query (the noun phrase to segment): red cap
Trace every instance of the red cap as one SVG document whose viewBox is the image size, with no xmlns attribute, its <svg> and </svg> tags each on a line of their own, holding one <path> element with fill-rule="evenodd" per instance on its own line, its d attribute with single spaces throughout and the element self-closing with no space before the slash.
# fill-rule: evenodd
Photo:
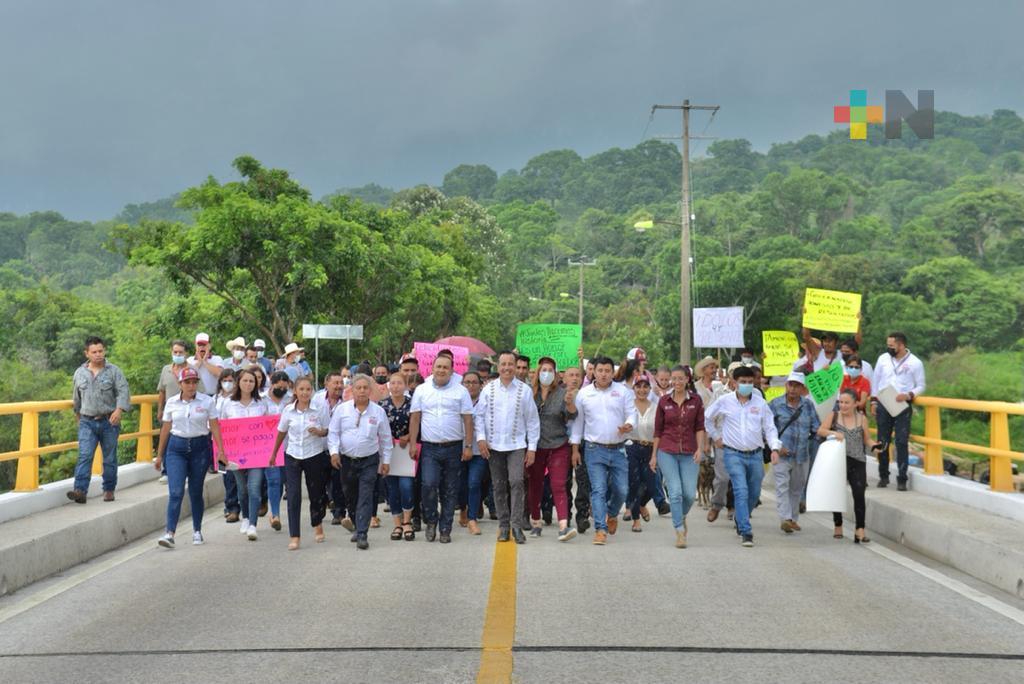
<svg viewBox="0 0 1024 684">
<path fill-rule="evenodd" d="M 194 369 L 190 367 L 185 367 L 179 374 L 178 379 L 179 383 L 189 379 L 194 379 L 198 380 L 199 376 L 198 372 Z"/>
</svg>

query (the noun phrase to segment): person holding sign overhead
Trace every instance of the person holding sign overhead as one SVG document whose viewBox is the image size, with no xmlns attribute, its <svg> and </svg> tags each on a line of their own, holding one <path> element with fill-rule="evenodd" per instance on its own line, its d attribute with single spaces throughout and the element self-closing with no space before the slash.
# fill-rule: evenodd
<svg viewBox="0 0 1024 684">
<path fill-rule="evenodd" d="M 907 490 L 910 424 L 912 412 L 910 405 L 914 399 L 925 391 L 925 369 L 920 359 L 907 348 L 907 337 L 901 332 L 891 332 L 886 341 L 887 352 L 880 355 L 875 365 L 872 402 L 878 430 L 877 436 L 881 444 L 878 460 L 879 464 L 879 487 L 886 487 L 889 483 L 889 445 L 894 433 L 898 468 L 897 483 L 899 492 Z"/>
<path fill-rule="evenodd" d="M 740 365 L 731 372 L 737 389 L 715 401 L 705 412 L 705 424 L 708 434 L 724 452 L 724 460 L 734 491 L 736 529 L 744 547 L 753 547 L 753 539 L 750 515 L 758 500 L 764 475 L 763 448 L 766 441 L 771 449 L 771 461 L 773 465 L 778 463 L 781 445 L 771 411 L 759 392 L 754 391 L 754 370 Z M 722 416 L 721 424 L 716 423 L 717 416 Z"/>
<path fill-rule="evenodd" d="M 354 539 L 359 550 L 369 549 L 367 535 L 375 502 L 377 475 L 387 476 L 393 447 L 393 443 L 388 416 L 383 408 L 370 400 L 372 379 L 367 375 L 360 373 L 354 376 L 351 387 L 352 399 L 341 404 L 332 414 L 328 435 L 328 446 L 332 467 L 341 471 L 347 501 L 355 503 L 356 514 Z"/>
<path fill-rule="evenodd" d="M 307 376 L 294 382 L 295 399 L 281 412 L 271 459 L 276 461 L 278 451 L 286 438 L 288 443 L 285 452 L 285 475 L 289 534 L 290 538 L 288 550 L 298 550 L 300 543 L 301 506 L 302 502 L 301 486 L 302 476 L 305 473 L 307 493 L 310 503 L 310 522 L 314 529 L 316 543 L 322 543 L 325 538 L 322 525 L 326 512 L 324 493 L 330 468 L 330 463 L 324 438 L 328 433 L 323 411 L 311 402 L 313 394 L 312 382 Z"/>
<path fill-rule="evenodd" d="M 226 463 L 218 422 L 218 412 L 213 398 L 197 391 L 200 379 L 198 371 L 192 368 L 184 368 L 179 377 L 181 392 L 171 397 L 165 404 L 156 457 L 153 464 L 158 473 L 166 458 L 169 493 L 165 534 L 157 542 L 162 548 L 175 549 L 175 532 L 180 515 L 186 479 L 188 484 L 193 529 L 193 545 L 200 545 L 205 542 L 201 531 L 204 508 L 203 487 L 207 469 L 211 461 L 211 435 L 218 448 L 220 462 Z"/>
</svg>

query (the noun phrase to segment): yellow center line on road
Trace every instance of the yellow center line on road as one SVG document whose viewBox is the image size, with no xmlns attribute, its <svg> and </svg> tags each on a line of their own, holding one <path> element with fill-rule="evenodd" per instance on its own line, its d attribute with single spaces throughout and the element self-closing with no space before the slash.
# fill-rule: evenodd
<svg viewBox="0 0 1024 684">
<path fill-rule="evenodd" d="M 482 649 L 480 665 L 476 682 L 480 684 L 505 683 L 512 681 L 513 662 L 512 651 L 515 635 L 516 617 L 517 545 L 511 542 L 496 543 L 492 574 L 482 636 Z"/>
</svg>

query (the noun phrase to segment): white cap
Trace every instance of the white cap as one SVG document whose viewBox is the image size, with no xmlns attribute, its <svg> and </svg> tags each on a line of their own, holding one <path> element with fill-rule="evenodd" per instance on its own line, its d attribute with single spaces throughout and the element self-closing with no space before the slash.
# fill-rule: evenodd
<svg viewBox="0 0 1024 684">
<path fill-rule="evenodd" d="M 634 360 L 638 359 L 642 361 L 646 361 L 646 353 L 642 348 L 638 347 L 634 347 L 628 351 L 626 356 L 627 360 Z"/>
<path fill-rule="evenodd" d="M 806 386 L 805 377 L 804 373 L 794 371 L 788 376 L 786 382 L 795 382 L 800 384 Z"/>
<path fill-rule="evenodd" d="M 195 337 L 195 343 L 209 343 L 210 339 L 208 334 L 204 332 L 199 332 Z"/>
<path fill-rule="evenodd" d="M 246 344 L 244 337 L 239 336 L 232 340 L 226 343 L 226 346 L 229 351 L 231 351 L 238 347 L 245 348 Z"/>
<path fill-rule="evenodd" d="M 297 344 L 293 342 L 285 346 L 284 353 L 285 359 L 293 353 L 300 351 L 304 351 L 304 349 Z"/>
<path fill-rule="evenodd" d="M 264 349 L 266 348 L 266 344 L 264 340 L 260 339 L 256 339 L 253 343 L 253 346 L 258 349 L 262 348 Z"/>
</svg>

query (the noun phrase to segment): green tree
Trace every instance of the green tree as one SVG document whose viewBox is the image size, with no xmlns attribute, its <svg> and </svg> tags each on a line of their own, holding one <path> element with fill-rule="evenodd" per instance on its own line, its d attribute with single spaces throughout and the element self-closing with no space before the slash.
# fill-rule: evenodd
<svg viewBox="0 0 1024 684">
<path fill-rule="evenodd" d="M 447 197 L 468 197 L 477 201 L 490 198 L 498 181 L 498 177 L 495 171 L 488 166 L 481 164 L 474 165 L 462 164 L 449 171 L 445 176 L 441 189 Z"/>
</svg>

